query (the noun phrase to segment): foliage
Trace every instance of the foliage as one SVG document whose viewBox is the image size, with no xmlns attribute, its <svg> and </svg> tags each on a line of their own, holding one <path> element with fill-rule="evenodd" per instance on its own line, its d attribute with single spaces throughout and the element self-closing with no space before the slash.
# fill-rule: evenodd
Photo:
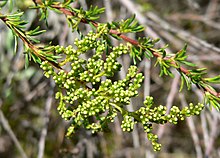
<svg viewBox="0 0 220 158">
<path fill-rule="evenodd" d="M 70 126 L 68 129 L 67 136 L 71 135 L 81 126 L 94 132 L 105 131 L 108 127 L 109 123 L 114 122 L 114 118 L 121 114 L 123 119 L 121 123 L 121 127 L 123 131 L 131 132 L 136 124 L 141 123 L 148 138 L 152 143 L 154 151 L 159 151 L 161 146 L 158 142 L 157 135 L 152 133 L 152 125 L 170 123 L 176 124 L 185 118 L 194 115 L 199 115 L 205 105 L 199 103 L 196 105 L 190 103 L 188 107 L 181 109 L 173 105 L 168 114 L 166 107 L 161 105 L 155 106 L 151 96 L 146 97 L 142 107 L 134 111 L 128 111 L 125 105 L 129 105 L 131 98 L 138 96 L 138 91 L 144 78 L 135 65 L 137 59 L 141 60 L 145 57 L 149 59 L 156 58 L 156 65 L 160 65 L 160 76 L 167 75 L 173 77 L 173 73 L 171 72 L 171 68 L 175 68 L 181 75 L 181 83 L 180 90 L 182 90 L 185 83 L 189 91 L 193 83 L 204 92 L 205 100 L 205 104 L 212 106 L 218 110 L 220 99 L 219 95 L 209 83 L 220 83 L 220 77 L 206 78 L 206 73 L 204 68 L 196 68 L 193 63 L 186 61 L 187 57 L 186 52 L 187 46 L 176 53 L 170 54 L 166 54 L 166 47 L 157 49 L 155 45 L 158 39 L 154 40 L 146 37 L 140 38 L 137 41 L 126 36 L 125 33 L 136 33 L 144 30 L 144 27 L 139 25 L 135 19 L 135 15 L 125 20 L 119 22 L 99 23 L 93 20 L 98 20 L 100 14 L 104 12 L 104 8 L 100 8 L 91 6 L 87 12 L 81 8 L 77 9 L 70 6 L 73 0 L 65 1 L 62 3 L 51 0 L 47 1 L 34 1 L 36 6 L 31 8 L 39 9 L 41 13 L 41 20 L 46 20 L 48 16 L 48 9 L 65 15 L 68 23 L 72 30 L 80 32 L 82 39 L 75 39 L 74 47 L 70 45 L 68 47 L 48 45 L 42 48 L 36 45 L 39 41 L 34 37 L 45 32 L 38 27 L 30 31 L 25 31 L 26 21 L 22 20 L 23 13 L 19 12 L 12 14 L 4 14 L 0 13 L 0 18 L 8 27 L 13 33 L 16 38 L 20 38 L 24 42 L 26 61 L 27 65 L 31 59 L 40 65 L 43 70 L 46 77 L 52 77 L 59 89 L 55 96 L 59 101 L 58 110 L 63 119 L 70 121 Z M 130 66 L 125 78 L 120 80 L 111 79 L 120 71 L 122 66 L 117 60 L 120 56 L 129 53 L 135 64 Z M 79 26 L 80 23 L 89 24 L 92 30 L 87 34 L 83 35 L 80 31 Z M 110 40 L 110 36 L 123 41 L 117 46 L 112 46 Z M 83 54 L 88 54 L 91 56 L 87 59 L 81 58 Z M 70 65 L 70 70 L 64 69 Z M 193 69 L 186 69 L 184 66 Z"/>
</svg>

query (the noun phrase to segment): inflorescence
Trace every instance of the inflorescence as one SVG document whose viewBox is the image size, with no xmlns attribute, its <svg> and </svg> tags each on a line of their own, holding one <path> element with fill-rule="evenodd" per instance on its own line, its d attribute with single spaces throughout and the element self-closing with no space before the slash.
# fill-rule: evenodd
<svg viewBox="0 0 220 158">
<path fill-rule="evenodd" d="M 120 114 L 123 118 L 121 125 L 123 131 L 131 132 L 134 128 L 134 124 L 141 123 L 143 126 L 144 130 L 147 134 L 148 139 L 152 142 L 153 147 L 155 151 L 160 150 L 161 146 L 158 142 L 157 135 L 152 133 L 152 124 L 164 124 L 168 122 L 175 124 L 180 120 L 184 120 L 184 117 L 199 114 L 204 106 L 203 104 L 193 105 L 193 103 L 181 110 L 177 107 L 173 106 L 168 115 L 166 107 L 161 105 L 153 107 L 154 105 L 152 97 L 146 97 L 144 104 L 145 106 L 135 111 L 127 111 L 124 106 L 129 105 L 132 97 L 138 96 L 138 90 L 140 87 L 144 78 L 143 74 L 138 72 L 137 66 L 131 65 L 129 68 L 126 77 L 120 80 L 112 81 L 111 78 L 121 69 L 122 65 L 117 60 L 118 57 L 129 53 L 129 44 L 121 44 L 115 47 L 111 47 L 109 52 L 105 51 L 107 50 L 106 40 L 102 39 L 99 32 L 95 33 L 91 31 L 81 39 L 76 39 L 74 43 L 76 47 L 70 46 L 65 48 L 62 46 L 55 46 L 54 49 L 57 54 L 64 54 L 65 58 L 61 63 L 63 67 L 65 65 L 70 65 L 70 70 L 68 71 L 61 70 L 57 71 L 46 61 L 42 62 L 41 67 L 44 71 L 45 76 L 48 77 L 52 76 L 59 89 L 55 97 L 60 101 L 58 109 L 63 119 L 70 121 L 71 125 L 68 129 L 67 136 L 69 136 L 75 132 L 81 126 L 94 132 L 104 131 L 108 127 L 108 123 L 113 122 L 115 117 Z M 82 57 L 82 54 L 87 54 L 88 52 L 93 55 L 87 59 Z"/>
</svg>

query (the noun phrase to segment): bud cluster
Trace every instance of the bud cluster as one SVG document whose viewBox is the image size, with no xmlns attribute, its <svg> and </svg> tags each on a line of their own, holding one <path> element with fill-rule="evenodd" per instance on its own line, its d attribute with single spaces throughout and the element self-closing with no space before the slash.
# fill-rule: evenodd
<svg viewBox="0 0 220 158">
<path fill-rule="evenodd" d="M 69 71 L 61 70 L 55 71 L 51 65 L 46 61 L 42 62 L 41 67 L 44 71 L 45 76 L 48 77 L 52 76 L 59 89 L 55 98 L 60 100 L 58 110 L 63 119 L 71 122 L 67 135 L 69 136 L 77 130 L 81 126 L 94 132 L 102 131 L 108 127 L 108 123 L 113 122 L 115 117 L 119 114 L 121 114 L 123 118 L 121 125 L 123 131 L 132 132 L 135 123 L 141 123 L 148 138 L 152 143 L 154 150 L 156 151 L 160 150 L 161 144 L 159 145 L 157 135 L 152 134 L 152 123 L 163 124 L 169 122 L 175 124 L 180 120 L 182 120 L 187 116 L 196 115 L 200 113 L 204 106 L 201 103 L 195 106 L 192 104 L 182 110 L 175 106 L 172 107 L 169 114 L 167 114 L 167 109 L 163 106 L 154 106 L 153 97 L 145 97 L 144 106 L 135 111 L 127 111 L 125 106 L 130 104 L 130 99 L 133 97 L 138 96 L 138 90 L 142 83 L 144 78 L 142 74 L 138 73 L 138 69 L 135 65 L 130 66 L 124 79 L 113 81 L 111 78 L 121 69 L 122 65 L 117 60 L 121 55 L 129 53 L 129 44 L 121 44 L 115 47 L 110 47 L 110 53 L 106 52 L 109 48 L 105 39 L 100 37 L 105 36 L 108 30 L 105 25 L 100 25 L 97 32 L 95 33 L 91 31 L 81 39 L 76 39 L 74 43 L 76 47 L 70 46 L 67 47 L 59 46 L 54 47 L 56 54 L 62 54 L 65 58 L 60 62 L 60 66 L 65 66 L 67 70 L 69 65 Z M 89 53 L 93 54 L 87 59 L 82 58 L 81 54 Z"/>
<path fill-rule="evenodd" d="M 123 131 L 131 132 L 133 130 L 134 126 L 134 122 L 132 117 L 128 115 L 125 115 L 123 116 L 124 120 L 122 122 L 121 127 Z"/>
<path fill-rule="evenodd" d="M 153 97 L 147 96 L 145 101 L 144 102 L 145 107 L 141 107 L 141 108 L 134 112 L 136 114 L 133 116 L 137 116 L 139 117 L 134 119 L 138 120 L 141 124 L 142 122 L 144 129 L 147 134 L 148 139 L 151 141 L 154 149 L 156 151 L 160 150 L 161 145 L 157 143 L 158 137 L 157 139 L 157 135 L 152 134 L 152 123 L 160 124 L 164 124 L 168 122 L 173 124 L 177 124 L 179 120 L 183 121 L 185 117 L 188 117 L 193 115 L 197 115 L 201 112 L 204 107 L 204 105 L 200 103 L 196 104 L 198 105 L 194 105 L 191 103 L 190 102 L 189 107 L 184 107 L 181 111 L 177 106 L 173 106 L 170 110 L 169 114 L 167 114 L 167 108 L 164 106 L 160 105 L 153 108 L 151 108 L 153 105 Z"/>
</svg>

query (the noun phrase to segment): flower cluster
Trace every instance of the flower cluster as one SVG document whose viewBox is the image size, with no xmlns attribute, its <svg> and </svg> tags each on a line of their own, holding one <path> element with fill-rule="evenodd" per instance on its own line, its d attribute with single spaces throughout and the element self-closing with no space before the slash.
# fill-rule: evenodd
<svg viewBox="0 0 220 158">
<path fill-rule="evenodd" d="M 55 71 L 51 65 L 46 61 L 42 62 L 41 67 L 44 71 L 46 77 L 52 76 L 59 89 L 55 98 L 60 100 L 58 110 L 63 119 L 72 122 L 66 135 L 70 136 L 78 128 L 82 126 L 95 132 L 102 131 L 108 127 L 108 123 L 113 122 L 115 117 L 119 114 L 121 114 L 123 118 L 121 125 L 123 131 L 132 132 L 135 123 L 141 123 L 148 138 L 152 143 L 154 150 L 156 151 L 160 150 L 161 144 L 159 145 L 157 135 L 152 134 L 152 123 L 163 124 L 169 122 L 175 124 L 180 120 L 184 120 L 184 117 L 199 114 L 204 107 L 201 103 L 195 106 L 192 104 L 182 110 L 175 106 L 172 107 L 169 114 L 167 114 L 167 109 L 163 106 L 154 106 L 153 97 L 146 97 L 143 107 L 135 111 L 127 111 L 124 106 L 129 105 L 132 97 L 138 96 L 138 91 L 144 78 L 142 74 L 138 72 L 138 68 L 133 65 L 130 66 L 124 79 L 114 81 L 110 79 L 121 69 L 122 65 L 117 60 L 121 55 L 129 53 L 129 44 L 121 44 L 118 46 L 110 48 L 110 52 L 106 52 L 107 45 L 107 41 L 100 37 L 106 33 L 106 27 L 101 25 L 98 32 L 90 32 L 80 40 L 76 39 L 74 43 L 76 47 L 70 46 L 66 47 L 60 46 L 55 46 L 54 49 L 56 54 L 63 54 L 64 57 L 60 63 L 61 66 L 65 66 L 68 70 L 63 70 Z M 82 54 L 87 53 L 93 54 L 88 59 L 82 58 Z"/>
<path fill-rule="evenodd" d="M 156 151 L 160 150 L 161 144 L 157 143 L 158 137 L 152 133 L 152 123 L 163 124 L 167 123 L 168 122 L 173 124 L 177 124 L 179 120 L 183 121 L 185 117 L 190 117 L 188 116 L 196 115 L 200 114 L 200 113 L 204 107 L 204 105 L 200 103 L 196 104 L 198 105 L 194 105 L 191 103 L 190 102 L 189 107 L 184 107 L 181 111 L 177 106 L 173 106 L 170 110 L 169 114 L 167 114 L 167 108 L 164 106 L 160 105 L 153 108 L 152 109 L 153 103 L 153 97 L 148 96 L 144 102 L 145 107 L 141 107 L 140 109 L 136 111 L 134 116 L 139 116 L 134 118 L 142 123 L 145 131 L 147 134 L 148 139 L 151 141 L 154 149 Z"/>
<path fill-rule="evenodd" d="M 116 72 L 120 70 L 121 66 L 117 61 L 117 58 L 123 54 L 127 54 L 129 50 L 128 45 L 121 44 L 115 47 L 112 47 L 112 51 L 108 54 L 106 54 L 106 41 L 97 38 L 101 35 L 90 31 L 82 40 L 77 39 L 75 40 L 76 50 L 71 45 L 65 48 L 62 46 L 54 46 L 55 53 L 60 54 L 65 54 L 65 58 L 61 61 L 61 65 L 70 65 L 70 70 L 68 71 L 62 70 L 55 72 L 48 62 L 42 62 L 41 68 L 45 71 L 44 75 L 48 77 L 51 75 L 60 90 L 56 93 L 56 98 L 60 100 L 58 109 L 62 117 L 66 120 L 71 120 L 72 124 L 68 131 L 68 135 L 74 132 L 76 128 L 82 126 L 95 132 L 100 131 L 106 128 L 107 122 L 112 122 L 117 115 L 117 112 L 124 110 L 124 105 L 128 105 L 130 102 L 130 98 L 138 95 L 137 89 L 140 87 L 143 80 L 143 76 L 141 73 L 137 73 L 138 70 L 136 66 L 132 66 L 128 69 L 128 73 L 124 79 L 115 81 L 114 82 L 108 77 L 112 77 Z M 94 54 L 88 59 L 84 59 L 79 55 L 89 52 L 90 50 L 94 50 Z M 107 78 L 102 80 L 103 75 Z M 105 53 L 106 58 L 103 57 Z"/>
<path fill-rule="evenodd" d="M 134 121 L 132 117 L 133 116 L 125 115 L 123 116 L 124 120 L 122 122 L 121 127 L 123 131 L 131 132 L 133 130 L 134 126 Z"/>
</svg>

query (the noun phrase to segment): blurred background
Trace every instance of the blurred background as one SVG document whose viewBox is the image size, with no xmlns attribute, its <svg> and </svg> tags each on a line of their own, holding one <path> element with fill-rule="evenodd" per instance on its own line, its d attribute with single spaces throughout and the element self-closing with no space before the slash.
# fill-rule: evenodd
<svg viewBox="0 0 220 158">
<path fill-rule="evenodd" d="M 56 110 L 58 103 L 54 98 L 56 88 L 53 81 L 44 77 L 42 71 L 37 64 L 31 62 L 28 68 L 24 68 L 25 63 L 23 45 L 19 39 L 16 45 L 15 40 L 10 30 L 0 21 L 0 158 L 36 158 L 61 158 L 169 158 L 216 158 L 220 157 L 220 113 L 213 109 L 206 107 L 200 116 L 191 117 L 174 126 L 169 124 L 161 126 L 157 125 L 154 126 L 154 133 L 159 135 L 159 143 L 162 143 L 162 148 L 160 152 L 153 152 L 152 148 L 146 137 L 141 126 L 136 126 L 132 133 L 125 133 L 121 131 L 120 124 L 121 118 L 117 118 L 113 124 L 110 124 L 110 132 L 93 134 L 85 129 L 80 129 L 70 138 L 65 138 L 65 133 L 68 126 L 68 122 L 63 121 Z M 78 0 L 71 5 L 77 8 L 82 7 L 85 9 L 92 5 L 106 8 L 106 12 L 101 17 L 98 21 L 103 23 L 128 18 L 135 14 L 139 23 L 145 26 L 145 32 L 136 34 L 129 34 L 128 36 L 134 38 L 146 36 L 154 39 L 161 38 L 156 47 L 162 47 L 169 43 L 168 53 L 174 53 L 183 48 L 186 42 L 188 45 L 187 51 L 189 56 L 188 60 L 196 64 L 201 68 L 206 66 L 209 78 L 220 74 L 220 0 L 157 0 L 92 0 L 88 1 L 82 0 Z M 141 106 L 145 96 L 151 95 L 154 97 L 155 105 L 163 105 L 169 108 L 174 105 L 181 107 L 187 106 L 191 102 L 195 103 L 203 101 L 203 93 L 194 86 L 189 92 L 185 89 L 179 94 L 179 85 L 180 77 L 174 69 L 175 78 L 165 77 L 158 77 L 160 68 L 154 67 L 155 62 L 154 58 L 150 61 L 146 59 L 138 63 L 139 70 L 144 73 L 145 79 L 142 87 L 140 90 L 140 97 L 132 100 L 131 105 L 128 106 L 128 110 L 132 110 L 137 109 Z M 8 0 L 8 3 L 0 12 L 5 13 L 18 11 L 24 11 L 24 19 L 28 21 L 26 29 L 29 30 L 39 26 L 48 31 L 40 36 L 41 45 L 45 45 L 50 42 L 54 45 L 61 45 L 65 46 L 72 45 L 74 40 L 78 35 L 72 32 L 67 23 L 64 16 L 53 12 L 49 12 L 48 23 L 48 28 L 44 21 L 39 21 L 39 15 L 36 10 L 28 8 L 35 5 L 31 0 Z M 119 76 L 124 77 L 127 67 L 131 64 L 131 60 L 127 55 L 118 60 L 123 64 L 125 71 L 120 71 Z M 80 25 L 83 32 L 87 32 L 91 26 Z M 218 84 L 213 86 L 220 91 Z M 113 40 L 113 44 L 117 45 L 118 41 Z"/>
</svg>

